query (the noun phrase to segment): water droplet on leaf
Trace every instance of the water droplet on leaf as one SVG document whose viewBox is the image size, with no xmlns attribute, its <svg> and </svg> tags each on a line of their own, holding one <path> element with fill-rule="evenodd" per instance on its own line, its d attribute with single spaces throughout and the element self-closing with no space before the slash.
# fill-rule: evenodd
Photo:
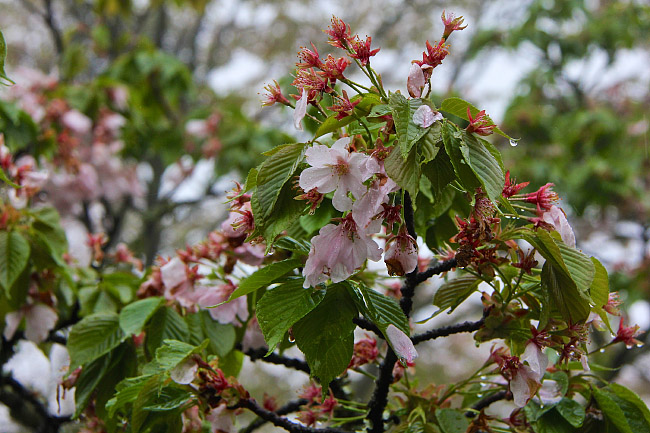
<svg viewBox="0 0 650 433">
<path fill-rule="evenodd" d="M 516 147 L 518 144 L 519 139 L 511 139 L 510 138 L 509 143 L 512 147 Z"/>
</svg>

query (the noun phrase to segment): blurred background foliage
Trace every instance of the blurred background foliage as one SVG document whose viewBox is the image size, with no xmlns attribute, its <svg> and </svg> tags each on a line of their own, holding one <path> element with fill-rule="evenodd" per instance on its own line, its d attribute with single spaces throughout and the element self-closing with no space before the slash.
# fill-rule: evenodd
<svg viewBox="0 0 650 433">
<path fill-rule="evenodd" d="M 357 1 L 153 0 L 0 0 L 0 25 L 8 44 L 7 75 L 20 83 L 22 66 L 58 76 L 59 84 L 43 93 L 50 100 L 61 98 L 93 120 L 106 108 L 124 116 L 122 156 L 140 166 L 147 192 L 141 200 L 126 198 L 117 205 L 99 199 L 104 211 L 97 218 L 86 211 L 76 215 L 89 232 L 104 231 L 110 234 L 108 249 L 125 240 L 150 264 L 158 254 L 200 239 L 223 217 L 224 192 L 257 163 L 260 152 L 292 140 L 288 112 L 274 108 L 262 110 L 259 101 L 264 84 L 276 78 L 287 85 L 297 49 L 309 41 L 324 41 L 321 32 L 333 14 L 342 17 L 357 33 L 370 35 L 383 54 L 374 65 L 388 87 L 405 90 L 410 61 L 419 58 L 425 42 L 441 32 L 439 16 L 443 9 L 464 15 L 469 27 L 455 37 L 450 55 L 433 82 L 437 98 L 460 95 L 487 110 L 510 136 L 521 138 L 516 148 L 495 138 L 514 177 L 537 187 L 552 180 L 578 233 L 579 246 L 605 263 L 612 273 L 612 291 L 620 291 L 628 306 L 636 305 L 646 331 L 650 326 L 649 252 L 650 166 L 648 137 L 650 104 L 650 7 L 646 1 L 602 0 L 455 1 L 393 0 Z M 15 103 L 4 98 L 0 103 L 0 127 L 10 148 L 39 156 L 56 154 L 56 135 L 48 134 Z M 643 349 L 602 354 L 601 364 L 628 367 L 607 374 L 619 374 L 648 401 L 650 353 Z M 189 160 L 194 170 L 180 171 L 193 193 L 177 193 L 181 186 L 165 189 L 166 176 Z M 204 120 L 209 132 L 197 135 L 187 134 L 193 120 Z M 124 106 L 115 103 L 109 93 L 123 87 L 129 98 Z M 325 55 L 329 47 L 321 42 L 315 45 Z M 214 161 L 207 170 L 198 168 L 207 160 Z"/>
</svg>

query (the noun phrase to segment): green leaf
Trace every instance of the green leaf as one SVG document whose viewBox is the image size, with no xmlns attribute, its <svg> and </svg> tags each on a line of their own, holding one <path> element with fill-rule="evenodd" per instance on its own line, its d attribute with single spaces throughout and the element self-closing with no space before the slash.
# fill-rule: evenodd
<svg viewBox="0 0 650 433">
<path fill-rule="evenodd" d="M 389 155 L 385 160 L 384 164 L 386 172 L 390 178 L 396 182 L 401 187 L 408 191 L 411 196 L 412 200 L 415 200 L 419 189 L 419 181 L 421 173 L 420 169 L 420 165 L 417 160 L 417 149 L 413 149 L 408 155 L 406 159 L 402 158 L 401 154 L 395 146 Z"/>
<path fill-rule="evenodd" d="M 391 323 L 407 335 L 410 335 L 410 328 L 408 319 L 404 314 L 399 304 L 395 299 L 382 294 L 365 286 L 349 284 L 348 287 L 357 307 L 365 317 L 377 326 L 383 332 Z"/>
<path fill-rule="evenodd" d="M 240 282 L 239 286 L 230 296 L 228 300 L 229 301 L 248 294 L 260 288 L 267 286 L 277 279 L 283 276 L 302 265 L 302 261 L 295 259 L 289 259 L 282 261 L 273 263 L 258 270 Z"/>
<path fill-rule="evenodd" d="M 536 425 L 535 432 L 540 433 L 574 433 L 575 430 L 554 408 L 546 412 L 537 420 Z M 544 408 L 540 410 L 547 409 Z"/>
<path fill-rule="evenodd" d="M 4 288 L 6 296 L 10 298 L 10 291 L 11 287 L 28 264 L 30 253 L 30 246 L 27 240 L 17 231 L 0 231 L 0 285 Z"/>
<path fill-rule="evenodd" d="M 267 245 L 267 253 L 271 248 L 276 237 L 284 231 L 290 229 L 292 225 L 296 223 L 298 219 L 303 213 L 305 206 L 304 202 L 294 199 L 296 193 L 292 186 L 291 182 L 286 182 L 280 191 L 273 212 L 265 218 L 259 217 L 263 212 L 255 193 L 251 199 L 251 203 L 255 220 L 255 231 L 250 237 L 262 236 L 266 239 Z"/>
<path fill-rule="evenodd" d="M 293 334 L 299 348 L 304 354 L 311 371 L 311 375 L 318 378 L 323 388 L 327 389 L 329 383 L 347 368 L 353 353 L 354 337 L 353 332 L 356 326 L 352 321 L 359 314 L 344 284 L 335 284 L 328 287 L 324 298 L 319 305 L 305 316 L 293 326 Z"/>
<path fill-rule="evenodd" d="M 431 190 L 435 198 L 439 200 L 442 195 L 445 188 L 448 185 L 456 179 L 456 175 L 452 164 L 449 157 L 444 148 L 436 154 L 436 158 L 422 166 L 422 173 L 431 181 Z"/>
<path fill-rule="evenodd" d="M 194 399 L 194 395 L 185 389 L 174 386 L 168 386 L 163 388 L 153 404 L 148 405 L 143 408 L 143 410 L 158 412 L 163 412 L 180 409 L 190 401 Z"/>
<path fill-rule="evenodd" d="M 641 414 L 646 423 L 647 426 L 650 426 L 650 411 L 648 407 L 645 403 L 636 393 L 620 384 L 614 383 L 609 383 L 608 388 L 612 390 L 615 395 L 636 407 Z"/>
<path fill-rule="evenodd" d="M 2 33 L 0 30 L 0 78 L 5 80 L 12 84 L 15 83 L 7 77 L 4 68 L 6 56 L 7 55 L 6 44 Z M 0 84 L 7 84 L 2 82 L 2 80 L 0 80 Z"/>
<path fill-rule="evenodd" d="M 256 309 L 257 319 L 269 348 L 270 354 L 282 340 L 285 334 L 297 321 L 301 319 L 316 307 L 323 299 L 324 295 L 323 291 L 316 291 L 303 288 L 303 279 L 296 279 L 285 282 L 266 292 L 258 302 Z"/>
<path fill-rule="evenodd" d="M 462 143 L 460 138 L 462 134 L 452 122 L 444 121 L 442 128 L 442 137 L 446 152 L 452 165 L 457 178 L 464 187 L 466 191 L 474 192 L 476 188 L 482 186 L 480 181 L 472 169 L 468 164 L 464 157 L 461 149 Z"/>
<path fill-rule="evenodd" d="M 426 163 L 435 159 L 441 148 L 440 144 L 442 141 L 442 122 L 435 122 L 429 129 L 427 133 L 419 140 L 418 145 L 419 162 L 422 164 Z"/>
<path fill-rule="evenodd" d="M 394 124 L 400 150 L 402 157 L 406 157 L 409 153 L 414 144 L 428 132 L 429 128 L 423 128 L 415 124 L 412 119 L 415 112 L 419 107 L 427 102 L 421 99 L 408 99 L 398 93 L 392 93 L 389 98 L 389 105 L 393 114 Z"/>
<path fill-rule="evenodd" d="M 347 116 L 342 119 L 336 119 L 336 115 L 332 115 L 325 120 L 318 128 L 315 133 L 315 139 L 332 132 L 336 131 L 341 128 L 346 126 L 354 120 L 355 120 L 355 116 Z"/>
<path fill-rule="evenodd" d="M 473 135 L 464 133 L 462 142 L 466 145 L 460 147 L 464 159 L 469 165 L 480 181 L 489 198 L 495 203 L 500 199 L 505 181 L 505 175 L 499 163 L 485 145 Z"/>
<path fill-rule="evenodd" d="M 602 308 L 608 303 L 609 297 L 609 283 L 607 270 L 604 267 L 594 256 L 590 258 L 594 265 L 595 273 L 589 292 L 595 306 Z"/>
<path fill-rule="evenodd" d="M 467 114 L 467 108 L 469 106 L 472 117 L 475 117 L 480 110 L 470 103 L 460 98 L 454 97 L 443 100 L 439 110 L 452 114 L 465 120 L 469 121 Z M 506 134 L 499 128 L 495 126 L 494 132 L 495 132 L 510 140 L 513 139 Z M 490 117 L 486 116 L 493 125 L 494 123 Z"/>
<path fill-rule="evenodd" d="M 206 348 L 208 344 L 208 340 L 204 341 L 200 346 L 195 346 L 176 340 L 164 340 L 163 345 L 156 350 L 155 359 L 155 368 L 168 371 L 174 368 L 184 361 L 185 359 L 194 354 L 199 353 Z"/>
<path fill-rule="evenodd" d="M 631 427 L 622 409 L 613 398 L 616 395 L 603 390 L 593 387 L 593 395 L 599 407 L 607 419 L 622 433 L 637 433 Z"/>
<path fill-rule="evenodd" d="M 72 371 L 78 367 L 94 360 L 107 353 L 119 345 L 126 338 L 120 327 L 119 320 L 117 314 L 109 313 L 98 313 L 86 317 L 72 327 L 68 340 L 67 347 L 70 353 L 71 364 L 69 369 Z"/>
<path fill-rule="evenodd" d="M 231 352 L 235 345 L 236 337 L 235 327 L 231 324 L 222 324 L 212 318 L 208 311 L 200 311 L 201 323 L 201 327 L 205 335 L 209 340 L 209 347 L 211 351 L 220 357 L 224 357 Z"/>
<path fill-rule="evenodd" d="M 379 96 L 373 93 L 366 93 L 368 94 L 355 95 L 351 100 L 351 102 L 361 101 L 356 105 L 354 111 L 354 115 L 345 117 L 342 119 L 336 119 L 336 115 L 332 115 L 325 120 L 318 128 L 315 134 L 315 139 L 344 127 L 353 121 L 369 114 L 374 106 L 381 103 L 381 100 Z"/>
<path fill-rule="evenodd" d="M 164 340 L 168 339 L 182 341 L 186 342 L 189 341 L 190 333 L 187 323 L 174 309 L 166 306 L 157 310 L 145 326 L 146 338 L 146 348 L 149 354 L 154 354 L 157 348 L 161 346 Z"/>
<path fill-rule="evenodd" d="M 450 313 L 476 290 L 481 281 L 476 277 L 469 275 L 459 277 L 455 278 L 443 284 L 434 295 L 433 304 L 439 307 L 438 313 L 450 308 L 451 308 Z"/>
<path fill-rule="evenodd" d="M 126 405 L 133 403 L 144 386 L 146 382 L 151 379 L 152 375 L 145 375 L 123 379 L 116 387 L 116 392 L 113 398 L 110 399 L 106 405 L 106 409 L 108 410 L 108 416 L 113 419 L 117 413 L 126 407 Z"/>
<path fill-rule="evenodd" d="M 308 255 L 311 245 L 308 241 L 295 239 L 291 237 L 287 236 L 283 236 L 277 240 L 274 244 L 276 248 L 287 250 L 302 255 Z"/>
<path fill-rule="evenodd" d="M 285 184 L 294 173 L 298 165 L 302 160 L 305 147 L 304 143 L 282 145 L 275 149 L 273 154 L 268 157 L 261 166 L 258 173 L 256 181 L 257 187 L 254 194 L 256 196 L 261 212 L 259 216 L 264 220 L 268 218 L 273 210 L 282 189 Z"/>
<path fill-rule="evenodd" d="M 465 416 L 463 411 L 455 409 L 443 408 L 444 409 L 438 408 L 435 413 L 438 423 L 443 433 L 465 433 L 469 426 L 469 419 Z"/>
<path fill-rule="evenodd" d="M 124 307 L 119 314 L 119 320 L 120 326 L 126 335 L 136 335 L 142 332 L 143 329 L 147 322 L 153 315 L 164 303 L 164 299 L 160 297 L 151 297 L 136 301 Z"/>
<path fill-rule="evenodd" d="M 568 398 L 564 398 L 554 407 L 566 421 L 574 427 L 581 427 L 585 419 L 586 414 L 584 408 L 577 402 Z"/>
<path fill-rule="evenodd" d="M 560 312 L 564 319 L 572 323 L 580 323 L 585 321 L 588 317 L 591 310 L 588 301 L 581 297 L 574 282 L 570 278 L 567 274 L 547 260 L 544 264 L 542 268 L 541 278 L 542 288 L 550 294 L 555 306 Z"/>
<path fill-rule="evenodd" d="M 20 188 L 21 188 L 21 186 L 15 183 L 8 178 L 1 166 L 0 168 L 0 181 L 2 181 L 4 182 L 13 188 L 17 189 Z"/>
</svg>

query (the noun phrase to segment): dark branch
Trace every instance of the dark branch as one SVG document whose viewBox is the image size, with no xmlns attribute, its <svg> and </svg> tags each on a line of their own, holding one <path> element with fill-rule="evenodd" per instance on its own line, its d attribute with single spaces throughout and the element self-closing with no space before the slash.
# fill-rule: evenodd
<svg viewBox="0 0 650 433">
<path fill-rule="evenodd" d="M 272 364 L 281 365 L 300 371 L 310 374 L 310 369 L 308 365 L 305 361 L 295 358 L 290 358 L 274 353 L 265 356 L 267 352 L 267 348 L 260 348 L 256 349 L 250 349 L 244 353 L 253 361 L 261 360 Z"/>
<path fill-rule="evenodd" d="M 483 325 L 485 321 L 485 316 L 479 320 L 474 322 L 468 321 L 458 324 L 440 327 L 414 336 L 411 339 L 414 345 L 418 344 L 424 341 L 431 340 L 441 337 L 445 337 L 454 334 L 468 332 L 473 332 L 479 330 Z"/>
<path fill-rule="evenodd" d="M 280 415 L 286 415 L 298 411 L 300 407 L 310 402 L 306 399 L 300 399 L 293 401 L 289 402 L 275 411 L 275 414 Z M 270 421 L 260 418 L 258 418 L 252 422 L 246 427 L 240 430 L 240 433 L 251 433 L 265 424 Z"/>
<path fill-rule="evenodd" d="M 416 278 L 417 284 L 419 284 L 427 280 L 433 276 L 441 274 L 445 272 L 449 271 L 457 266 L 456 257 L 448 260 L 438 263 L 432 266 L 425 271 L 417 274 Z"/>
<path fill-rule="evenodd" d="M 488 396 L 480 400 L 470 407 L 476 411 L 479 411 L 487 407 L 491 404 L 495 402 L 500 400 L 507 399 L 508 394 L 506 390 L 502 390 Z M 471 411 L 467 411 L 465 414 L 466 417 L 471 418 L 475 416 L 477 412 Z"/>
<path fill-rule="evenodd" d="M 362 317 L 358 317 L 353 319 L 354 323 L 361 328 L 366 330 L 371 331 L 376 334 L 379 338 L 385 339 L 382 332 L 380 331 L 378 327 L 368 320 Z"/>
<path fill-rule="evenodd" d="M 313 428 L 304 426 L 293 422 L 281 416 L 274 412 L 267 410 L 260 406 L 253 399 L 242 399 L 236 407 L 237 408 L 245 408 L 251 411 L 261 418 L 292 433 L 349 433 L 344 430 L 333 428 Z"/>
<path fill-rule="evenodd" d="M 380 367 L 380 373 L 376 382 L 376 386 L 368 406 L 370 408 L 367 419 L 371 423 L 367 433 L 382 433 L 384 430 L 383 412 L 387 404 L 389 388 L 393 380 L 393 376 L 392 372 L 397 358 L 393 350 L 389 347 L 385 358 Z"/>
<path fill-rule="evenodd" d="M 61 55 L 64 50 L 63 41 L 60 30 L 57 25 L 55 21 L 52 5 L 52 0 L 44 0 L 45 12 L 43 18 L 51 33 L 53 38 L 57 54 Z"/>
</svg>

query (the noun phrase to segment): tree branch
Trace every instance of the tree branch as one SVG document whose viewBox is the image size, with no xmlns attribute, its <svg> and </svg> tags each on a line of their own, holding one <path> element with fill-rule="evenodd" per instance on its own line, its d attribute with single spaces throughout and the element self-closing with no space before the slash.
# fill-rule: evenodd
<svg viewBox="0 0 650 433">
<path fill-rule="evenodd" d="M 477 411 L 480 411 L 488 406 L 493 403 L 504 399 L 508 399 L 508 391 L 502 390 L 488 396 L 480 400 L 471 406 L 471 408 Z M 476 412 L 472 411 L 468 411 L 464 414 L 467 418 L 471 418 L 475 416 Z"/>
<path fill-rule="evenodd" d="M 476 331 L 482 327 L 485 321 L 485 316 L 479 320 L 475 322 L 468 321 L 458 324 L 440 327 L 414 336 L 411 339 L 414 345 L 418 344 L 424 341 L 432 340 L 441 337 L 445 337 L 453 334 Z"/>
<path fill-rule="evenodd" d="M 287 403 L 279 409 L 275 411 L 275 414 L 280 415 L 286 415 L 298 411 L 300 407 L 308 403 L 308 399 L 299 399 Z M 240 430 L 239 433 L 251 433 L 265 424 L 270 421 L 260 418 L 258 418 L 252 422 L 246 427 Z"/>
<path fill-rule="evenodd" d="M 235 408 L 245 408 L 251 411 L 264 420 L 270 422 L 274 425 L 282 428 L 292 433 L 349 433 L 344 430 L 333 428 L 321 428 L 323 429 L 307 427 L 297 423 L 295 423 L 279 415 L 275 412 L 269 411 L 260 406 L 252 399 L 242 399 L 236 406 Z"/>
<path fill-rule="evenodd" d="M 295 358 L 289 358 L 275 353 L 271 353 L 266 357 L 267 349 L 262 347 L 257 349 L 250 349 L 244 353 L 253 361 L 260 360 L 273 364 L 281 365 L 310 374 L 310 369 L 308 365 L 305 361 Z"/>
<path fill-rule="evenodd" d="M 378 327 L 368 320 L 362 317 L 358 317 L 353 319 L 353 322 L 358 326 L 363 329 L 370 331 L 374 333 L 379 337 L 383 339 L 385 339 L 384 335 L 383 334 L 379 329 Z"/>
</svg>

